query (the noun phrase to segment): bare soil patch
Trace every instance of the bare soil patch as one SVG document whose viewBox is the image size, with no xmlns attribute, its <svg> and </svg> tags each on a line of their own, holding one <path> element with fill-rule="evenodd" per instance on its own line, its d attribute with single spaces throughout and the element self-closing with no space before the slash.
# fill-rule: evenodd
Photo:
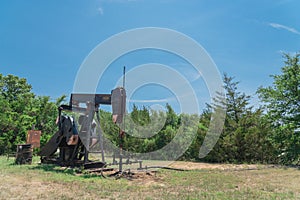
<svg viewBox="0 0 300 200">
<path fill-rule="evenodd" d="M 258 169 L 276 167 L 273 165 L 268 165 L 250 164 L 214 164 L 210 163 L 192 162 L 176 161 L 170 165 L 170 167 L 187 170 L 195 170 L 208 169 L 227 170 L 253 170 Z"/>
</svg>

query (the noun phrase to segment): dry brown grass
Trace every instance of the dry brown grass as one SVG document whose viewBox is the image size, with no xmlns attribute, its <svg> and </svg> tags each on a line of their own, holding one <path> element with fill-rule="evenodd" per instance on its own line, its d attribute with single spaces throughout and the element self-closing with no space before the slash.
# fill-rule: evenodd
<svg viewBox="0 0 300 200">
<path fill-rule="evenodd" d="M 130 179 L 124 178 L 117 179 L 113 177 L 109 178 L 104 178 L 90 174 L 84 174 L 78 175 L 73 170 L 50 166 L 40 166 L 36 164 L 19 166 L 15 165 L 11 165 L 12 160 L 8 161 L 0 156 L 0 199 L 89 199 L 300 199 L 300 170 L 296 168 L 289 168 L 267 165 L 230 165 L 183 162 L 176 162 L 171 164 L 172 167 L 188 169 L 191 171 L 181 171 L 160 170 L 157 172 L 148 173 L 144 172 L 135 173 Z"/>
</svg>

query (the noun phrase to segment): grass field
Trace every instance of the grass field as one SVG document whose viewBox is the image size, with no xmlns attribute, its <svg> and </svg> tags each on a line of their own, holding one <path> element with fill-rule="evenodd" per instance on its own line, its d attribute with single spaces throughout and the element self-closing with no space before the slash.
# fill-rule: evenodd
<svg viewBox="0 0 300 200">
<path fill-rule="evenodd" d="M 197 199 L 300 199 L 300 170 L 296 168 L 288 168 L 275 166 L 257 165 L 218 165 L 199 163 L 193 163 L 179 162 L 173 163 L 173 167 L 178 167 L 190 169 L 189 171 L 182 171 L 160 170 L 154 173 L 147 174 L 144 172 L 138 173 L 130 180 L 123 178 L 117 179 L 113 177 L 103 178 L 104 177 L 88 174 L 82 174 L 78 175 L 73 169 L 66 169 L 50 165 L 38 165 L 38 158 L 34 158 L 33 165 L 14 165 L 14 158 L 0 157 L 0 199 L 90 199 Z"/>
</svg>

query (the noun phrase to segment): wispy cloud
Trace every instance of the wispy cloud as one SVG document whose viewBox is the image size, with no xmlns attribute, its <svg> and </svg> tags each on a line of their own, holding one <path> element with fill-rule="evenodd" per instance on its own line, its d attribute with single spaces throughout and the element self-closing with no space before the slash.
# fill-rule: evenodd
<svg viewBox="0 0 300 200">
<path fill-rule="evenodd" d="M 97 10 L 100 15 L 104 15 L 104 11 L 102 7 L 98 7 Z"/>
<path fill-rule="evenodd" d="M 100 15 L 104 15 L 104 13 L 103 4 L 112 3 L 127 3 L 140 1 L 142 0 L 96 0 L 95 3 L 96 1 L 97 9 L 97 13 Z"/>
<path fill-rule="evenodd" d="M 282 5 L 290 3 L 294 1 L 295 0 L 280 0 L 276 2 L 273 3 L 277 3 L 276 4 L 281 6 Z"/>
<path fill-rule="evenodd" d="M 175 101 L 176 99 L 177 98 L 173 98 L 169 97 L 171 98 L 160 99 L 146 100 L 144 100 L 130 99 L 129 102 L 134 103 L 164 103 L 172 101 Z"/>
<path fill-rule="evenodd" d="M 283 29 L 288 31 L 292 33 L 300 35 L 300 32 L 294 28 L 286 26 L 281 24 L 275 23 L 269 23 L 269 27 L 270 26 L 277 29 Z"/>
<path fill-rule="evenodd" d="M 202 74 L 198 71 L 190 64 L 188 63 L 179 62 L 177 63 L 172 63 L 171 65 L 175 67 L 177 70 L 178 68 L 179 73 L 189 80 L 189 82 L 193 82 L 198 80 L 198 79 L 202 78 Z"/>
</svg>

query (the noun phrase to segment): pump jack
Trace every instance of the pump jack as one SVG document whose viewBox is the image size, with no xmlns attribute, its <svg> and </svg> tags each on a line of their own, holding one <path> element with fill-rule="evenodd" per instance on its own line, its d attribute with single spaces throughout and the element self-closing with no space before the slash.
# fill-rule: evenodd
<svg viewBox="0 0 300 200">
<path fill-rule="evenodd" d="M 101 132 L 96 138 L 100 144 L 100 151 L 96 152 L 90 151 L 90 147 L 94 142 L 93 140 L 95 136 L 91 134 L 95 125 L 94 118 L 96 114 L 98 128 L 100 129 L 100 123 L 99 108 L 101 104 L 106 105 L 112 105 L 113 115 L 113 119 L 115 123 L 122 123 L 125 111 L 126 95 L 125 88 L 119 87 L 111 91 L 111 94 L 71 94 L 69 105 L 61 105 L 58 109 L 58 119 L 57 121 L 59 129 L 45 145 L 41 149 L 40 153 L 41 159 L 41 163 L 48 163 L 57 164 L 63 166 L 84 166 L 85 169 L 92 168 L 102 168 L 106 166 L 103 145 L 103 136 Z M 69 117 L 62 116 L 62 111 L 67 111 L 81 114 L 78 121 L 80 126 L 79 131 L 73 120 Z M 89 160 L 89 153 L 101 153 L 101 161 L 96 162 Z M 58 158 L 55 154 L 59 150 Z"/>
</svg>

